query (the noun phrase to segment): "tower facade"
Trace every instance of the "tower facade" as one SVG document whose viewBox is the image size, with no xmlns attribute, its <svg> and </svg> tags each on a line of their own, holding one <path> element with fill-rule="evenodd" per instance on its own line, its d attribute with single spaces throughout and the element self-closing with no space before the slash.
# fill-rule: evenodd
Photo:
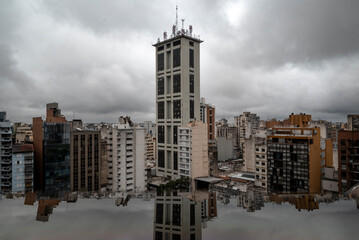
<svg viewBox="0 0 359 240">
<path fill-rule="evenodd" d="M 166 31 L 163 36 L 163 40 L 158 39 L 157 43 L 153 45 L 156 49 L 156 119 L 157 133 L 156 144 L 157 148 L 156 173 L 159 176 L 163 176 L 169 179 L 174 179 L 179 178 L 179 161 L 178 152 L 180 148 L 178 138 L 178 128 L 185 126 L 189 123 L 200 119 L 200 46 L 201 40 L 192 34 L 192 25 L 188 30 L 184 29 L 178 29 L 178 24 L 173 26 L 171 35 L 168 39 Z"/>
</svg>

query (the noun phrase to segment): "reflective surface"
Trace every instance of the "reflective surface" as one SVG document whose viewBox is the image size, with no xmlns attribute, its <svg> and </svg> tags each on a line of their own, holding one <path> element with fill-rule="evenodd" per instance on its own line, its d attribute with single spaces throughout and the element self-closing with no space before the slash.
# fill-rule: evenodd
<svg viewBox="0 0 359 240">
<path fill-rule="evenodd" d="M 154 192 L 143 194 L 131 195 L 120 193 L 106 197 L 98 197 L 88 195 L 68 194 L 62 197 L 35 196 L 37 194 L 29 194 L 25 197 L 0 200 L 0 239 L 356 239 L 358 235 L 359 212 L 355 200 L 348 200 L 309 195 L 303 195 L 267 196 L 259 192 L 247 192 L 236 195 L 229 195 L 215 191 L 208 192 L 204 191 L 198 192 L 165 191 L 158 194 Z"/>
</svg>

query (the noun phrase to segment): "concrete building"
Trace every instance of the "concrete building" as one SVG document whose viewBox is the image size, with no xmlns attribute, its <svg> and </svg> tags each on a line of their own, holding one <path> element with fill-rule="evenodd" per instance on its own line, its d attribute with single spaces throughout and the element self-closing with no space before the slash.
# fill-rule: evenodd
<svg viewBox="0 0 359 240">
<path fill-rule="evenodd" d="M 240 156 L 244 157 L 244 153 L 245 145 L 246 140 L 250 138 L 251 135 L 255 134 L 258 129 L 259 131 L 260 123 L 260 117 L 253 113 L 247 112 L 242 112 L 244 113 L 239 116 L 234 117 L 234 123 L 236 130 L 235 141 L 235 145 L 239 150 Z"/>
<path fill-rule="evenodd" d="M 338 166 L 339 188 L 339 192 L 344 193 L 354 186 L 359 183 L 359 131 L 344 131 L 342 130 L 338 132 Z"/>
<path fill-rule="evenodd" d="M 189 199 L 190 193 L 167 192 L 163 194 L 158 193 L 155 198 L 154 215 L 154 224 L 153 239 L 157 240 L 174 239 L 174 240 L 187 239 L 191 240 L 198 239 L 202 239 L 202 218 L 201 220 L 202 212 L 202 202 L 193 201 Z"/>
<path fill-rule="evenodd" d="M 218 161 L 221 162 L 234 159 L 234 144 L 232 139 L 228 139 L 224 137 L 217 137 L 215 141 L 216 141 L 216 145 L 218 154 Z"/>
<path fill-rule="evenodd" d="M 158 39 L 157 43 L 153 45 L 156 49 L 156 114 L 157 136 L 156 141 L 157 151 L 156 174 L 170 179 L 178 179 L 180 174 L 178 166 L 178 128 L 187 126 L 187 124 L 200 119 L 200 44 L 202 41 L 193 34 L 191 25 L 188 30 L 181 28 L 181 30 L 177 24 L 172 27 L 172 33 L 167 39 L 167 33 L 165 32 L 162 40 Z"/>
<path fill-rule="evenodd" d="M 0 192 L 10 192 L 12 189 L 12 146 L 11 133 L 12 135 L 11 127 L 11 123 L 6 117 L 6 112 L 0 112 L 0 171 Z"/>
<path fill-rule="evenodd" d="M 290 127 L 288 128 L 274 128 L 269 131 L 267 138 L 267 160 L 268 164 L 267 168 L 268 172 L 268 178 L 267 182 L 268 191 L 272 193 L 321 193 L 321 185 L 322 169 L 325 165 L 324 153 L 322 154 L 320 134 L 320 128 L 300 128 Z"/>
<path fill-rule="evenodd" d="M 15 143 L 17 144 L 32 143 L 33 141 L 33 135 L 31 126 L 28 125 L 30 124 L 21 124 L 20 126 L 16 128 L 15 135 Z"/>
<path fill-rule="evenodd" d="M 255 147 L 255 186 L 257 186 L 263 188 L 267 191 L 267 149 L 266 138 L 256 138 Z"/>
<path fill-rule="evenodd" d="M 359 114 L 352 114 L 347 116 L 348 130 L 351 131 L 359 131 Z"/>
<path fill-rule="evenodd" d="M 48 192 L 66 191 L 70 190 L 70 134 L 71 128 L 70 124 L 62 114 L 61 116 L 61 109 L 58 108 L 58 103 L 50 103 L 46 105 L 46 118 L 45 123 L 40 116 L 33 118 L 33 135 L 34 157 L 34 190 L 42 190 Z"/>
<path fill-rule="evenodd" d="M 208 140 L 214 140 L 216 135 L 215 124 L 215 107 L 211 106 L 210 104 L 206 104 L 204 98 L 201 98 L 200 111 L 200 120 L 205 123 L 207 124 Z"/>
<path fill-rule="evenodd" d="M 70 167 L 71 191 L 99 192 L 101 188 L 101 173 L 100 169 L 101 159 L 101 131 L 96 131 L 77 128 L 71 131 L 71 143 L 70 156 L 71 162 Z"/>
<path fill-rule="evenodd" d="M 107 143 L 108 179 L 108 190 L 115 192 L 119 191 L 124 192 L 137 192 L 145 191 L 146 187 L 146 182 L 145 159 L 146 155 L 145 136 L 146 131 L 145 128 L 135 127 L 130 118 L 128 117 L 120 117 L 117 124 L 102 126 L 101 133 Z"/>
<path fill-rule="evenodd" d="M 208 142 L 207 136 L 207 124 L 198 121 L 188 124 L 188 127 L 179 127 L 179 169 L 181 177 L 188 177 L 193 179 L 197 177 L 209 176 Z M 170 163 L 167 164 L 170 165 Z"/>
<path fill-rule="evenodd" d="M 18 145 L 13 145 L 12 150 L 12 193 L 24 193 L 33 191 L 33 176 L 34 154 L 33 144 L 16 144 Z"/>
<path fill-rule="evenodd" d="M 304 113 L 297 114 L 291 113 L 293 114 L 289 115 L 289 118 L 291 126 L 300 127 L 308 127 L 310 122 L 311 122 L 311 115 L 307 115 Z"/>
</svg>

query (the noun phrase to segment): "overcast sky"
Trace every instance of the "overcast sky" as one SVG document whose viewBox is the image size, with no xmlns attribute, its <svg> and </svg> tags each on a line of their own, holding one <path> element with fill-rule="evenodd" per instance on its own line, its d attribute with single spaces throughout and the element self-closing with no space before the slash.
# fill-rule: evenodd
<svg viewBox="0 0 359 240">
<path fill-rule="evenodd" d="M 155 120 L 155 50 L 152 46 L 165 30 L 169 33 L 175 21 L 175 10 L 176 0 L 108 0 L 104 1 L 96 0 L 26 1 L 0 0 L 0 110 L 7 111 L 9 120 L 31 122 L 34 116 L 45 116 L 45 104 L 57 101 L 67 119 L 80 118 L 86 122 L 115 122 L 120 115 L 130 115 L 133 121 Z M 216 118 L 226 117 L 231 121 L 245 110 L 257 113 L 262 119 L 283 118 L 292 113 L 306 112 L 313 115 L 313 119 L 323 119 L 345 121 L 347 113 L 359 113 L 359 0 L 332 1 L 328 0 L 247 0 L 241 1 L 219 0 L 179 0 L 179 18 L 185 18 L 185 27 L 193 24 L 194 32 L 205 41 L 201 44 L 201 96 L 216 107 Z"/>
</svg>

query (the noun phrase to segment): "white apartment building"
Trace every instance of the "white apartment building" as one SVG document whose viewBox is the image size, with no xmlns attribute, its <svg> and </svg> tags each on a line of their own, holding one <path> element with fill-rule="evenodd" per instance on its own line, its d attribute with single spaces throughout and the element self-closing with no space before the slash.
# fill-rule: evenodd
<svg viewBox="0 0 359 240">
<path fill-rule="evenodd" d="M 207 176 L 209 175 L 209 168 L 208 149 L 207 128 L 207 124 L 198 121 L 188 124 L 188 127 L 179 127 L 179 164 L 180 176 L 193 178 Z"/>
<path fill-rule="evenodd" d="M 6 112 L 0 112 L 0 171 L 0 192 L 11 192 L 12 188 L 12 145 L 11 134 L 12 134 L 10 121 L 6 119 Z"/>
<path fill-rule="evenodd" d="M 107 143 L 108 173 L 108 190 L 115 192 L 119 191 L 124 192 L 140 192 L 146 190 L 146 178 L 145 163 L 146 151 L 145 136 L 146 130 L 143 128 L 135 127 L 129 117 L 119 117 L 119 123 L 105 126 L 102 126 L 101 135 L 106 139 Z"/>
<path fill-rule="evenodd" d="M 239 116 L 234 117 L 234 123 L 237 131 L 236 136 L 235 146 L 239 148 L 242 154 L 244 155 L 243 150 L 244 150 L 244 146 L 246 139 L 249 139 L 251 135 L 255 134 L 258 129 L 259 131 L 260 121 L 260 117 L 255 114 L 253 114 L 249 112 L 245 112 Z"/>
</svg>

